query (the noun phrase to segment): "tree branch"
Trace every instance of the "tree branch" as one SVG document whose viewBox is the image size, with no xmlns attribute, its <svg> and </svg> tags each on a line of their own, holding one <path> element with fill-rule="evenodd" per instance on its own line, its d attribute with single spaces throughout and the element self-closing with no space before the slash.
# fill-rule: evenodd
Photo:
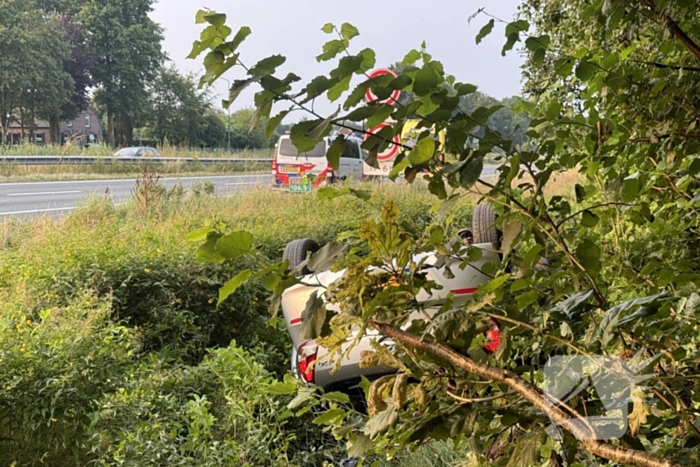
<svg viewBox="0 0 700 467">
<path fill-rule="evenodd" d="M 622 464 L 633 465 L 640 467 L 680 467 L 680 465 L 646 452 L 613 445 L 598 440 L 588 439 L 594 437 L 590 430 L 575 423 L 573 419 L 562 409 L 557 406 L 548 404 L 544 395 L 541 390 L 512 372 L 477 362 L 472 359 L 457 352 L 446 345 L 425 341 L 419 337 L 387 324 L 374 321 L 370 324 L 382 334 L 409 347 L 423 351 L 445 360 L 455 366 L 467 372 L 505 384 L 517 392 L 530 402 L 538 409 L 548 415 L 552 420 L 575 436 L 587 451 L 599 457 Z"/>
<path fill-rule="evenodd" d="M 658 68 L 665 69 L 680 70 L 685 71 L 696 72 L 700 72 L 700 67 L 687 66 L 677 65 L 672 65 L 655 62 L 641 61 L 641 63 Z"/>
<path fill-rule="evenodd" d="M 663 135 L 655 136 L 655 139 L 665 139 L 673 137 L 688 138 L 700 138 L 700 131 L 695 131 L 697 132 L 692 132 L 676 134 L 667 134 Z M 642 137 L 629 140 L 630 143 L 652 142 L 652 137 Z"/>
<path fill-rule="evenodd" d="M 675 37 L 700 60 L 700 46 L 691 38 L 684 31 L 672 17 L 666 12 L 657 10 L 654 0 L 646 0 L 645 2 L 656 16 L 663 21 Z"/>
</svg>

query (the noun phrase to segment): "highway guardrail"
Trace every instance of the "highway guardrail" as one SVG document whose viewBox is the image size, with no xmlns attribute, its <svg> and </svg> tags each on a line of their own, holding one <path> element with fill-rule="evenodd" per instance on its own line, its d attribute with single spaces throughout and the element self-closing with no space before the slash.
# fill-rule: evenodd
<svg viewBox="0 0 700 467">
<path fill-rule="evenodd" d="M 0 156 L 0 164 L 33 165 L 57 165 L 61 164 L 78 165 L 86 165 L 100 163 L 108 165 L 117 164 L 156 164 L 177 163 L 211 165 L 220 164 L 265 163 L 271 163 L 273 159 L 247 158 L 184 158 L 162 157 L 114 157 L 104 156 L 100 157 L 88 156 Z"/>
</svg>

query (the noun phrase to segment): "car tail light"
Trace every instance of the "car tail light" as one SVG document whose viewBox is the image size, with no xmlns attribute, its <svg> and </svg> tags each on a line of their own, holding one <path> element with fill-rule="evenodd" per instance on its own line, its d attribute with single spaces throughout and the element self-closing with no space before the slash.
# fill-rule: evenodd
<svg viewBox="0 0 700 467">
<path fill-rule="evenodd" d="M 489 330 L 486 331 L 485 334 L 486 339 L 483 347 L 485 352 L 489 354 L 492 354 L 501 346 L 500 324 L 496 318 L 490 318 L 489 323 Z"/>
<path fill-rule="evenodd" d="M 277 165 L 276 158 L 273 158 L 272 163 L 272 173 L 275 174 L 277 173 Z"/>
<path fill-rule="evenodd" d="M 314 369 L 317 356 L 318 347 L 313 339 L 304 343 L 298 348 L 297 355 L 297 366 L 301 375 L 303 380 L 308 383 L 313 383 L 315 378 L 315 369 Z"/>
</svg>

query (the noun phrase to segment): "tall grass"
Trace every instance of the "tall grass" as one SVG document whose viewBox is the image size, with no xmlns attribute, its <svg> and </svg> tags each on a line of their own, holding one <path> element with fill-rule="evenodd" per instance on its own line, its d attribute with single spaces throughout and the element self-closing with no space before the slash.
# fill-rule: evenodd
<svg viewBox="0 0 700 467">
<path fill-rule="evenodd" d="M 248 284 L 220 306 L 216 305 L 217 289 L 240 268 L 250 266 L 242 260 L 223 266 L 200 265 L 193 258 L 197 246 L 184 241 L 185 235 L 210 219 L 224 220 L 232 229 L 249 230 L 265 255 L 278 260 L 286 243 L 295 238 L 312 237 L 323 243 L 377 212 L 388 198 L 399 204 L 403 218 L 419 227 L 431 221 L 433 198 L 422 185 L 406 185 L 367 186 L 373 193 L 371 204 L 351 197 L 321 201 L 314 195 L 295 195 L 262 189 L 222 198 L 198 192 L 164 191 L 118 207 L 105 199 L 95 198 L 64 218 L 8 219 L 0 222 L 0 340 L 3 344 L 0 366 L 0 407 L 0 465 L 36 465 L 40 458 L 45 465 L 64 467 L 75 465 L 232 465 L 230 452 L 246 454 L 252 465 L 322 465 L 323 459 L 340 459 L 344 446 L 316 429 L 311 417 L 286 419 L 282 428 L 278 416 L 288 402 L 267 397 L 260 384 L 287 371 L 290 345 L 285 331 L 268 325 L 267 292 L 258 284 Z M 386 465 L 423 465 L 437 455 L 446 460 L 460 457 L 446 444 L 434 444 Z M 466 202 L 457 206 L 458 223 L 467 223 L 472 207 Z M 255 379 L 244 372 L 264 365 Z M 280 450 L 274 454 L 268 451 L 272 444 Z"/>
<path fill-rule="evenodd" d="M 152 164 L 145 162 L 141 164 L 122 163 L 116 164 L 106 164 L 99 161 L 93 164 L 77 165 L 67 164 L 45 165 L 25 165 L 0 163 L 0 182 L 67 180 L 73 180 L 111 178 L 115 176 L 136 177 L 144 166 L 151 168 L 163 176 L 229 175 L 245 173 L 269 173 L 269 164 L 257 162 L 205 164 L 197 163 L 189 164 L 178 162 L 174 163 Z"/>
<path fill-rule="evenodd" d="M 16 146 L 0 145 L 0 156 L 62 156 L 69 155 L 99 157 L 111 157 L 116 151 L 105 144 L 94 145 L 86 148 L 78 145 L 67 144 L 63 146 L 57 145 L 39 145 L 28 143 L 24 143 Z M 272 158 L 272 149 L 255 149 L 233 150 L 229 152 L 224 149 L 209 150 L 176 146 L 167 143 L 156 147 L 164 157 L 220 158 L 230 157 L 241 158 Z"/>
</svg>

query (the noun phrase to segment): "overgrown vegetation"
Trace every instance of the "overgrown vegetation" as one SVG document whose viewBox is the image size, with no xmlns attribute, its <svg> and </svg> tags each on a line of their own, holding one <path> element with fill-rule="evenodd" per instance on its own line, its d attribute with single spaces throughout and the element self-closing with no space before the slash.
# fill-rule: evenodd
<svg viewBox="0 0 700 467">
<path fill-rule="evenodd" d="M 500 26 L 505 34 L 504 55 L 520 44 L 528 59 L 525 66 L 526 88 L 533 94 L 512 110 L 529 116 L 528 143 L 519 146 L 486 124 L 501 107 L 485 105 L 470 112 L 459 107 L 460 97 L 475 93 L 476 87 L 452 77 L 423 45 L 407 53 L 402 64 L 408 67 L 400 77 L 367 78 L 377 59 L 373 49 L 354 50 L 352 43 L 360 31 L 349 23 L 321 27 L 331 37 L 316 60 L 336 63 L 330 71 L 297 88 L 298 74 L 275 75 L 286 58 L 275 54 L 252 64 L 236 49 L 251 30 L 243 25 L 233 39 L 224 14 L 200 10 L 196 21 L 205 25 L 192 55 L 203 53 L 209 83 L 233 69 L 242 76 L 232 84 L 231 96 L 253 83 L 262 87 L 254 97 L 259 114 L 274 122 L 295 111 L 310 116 L 291 129 L 291 140 L 300 151 L 311 148 L 336 125 L 351 122 L 395 120 L 363 144 L 371 159 L 389 146 L 408 118 L 418 115 L 425 130 L 412 147 L 401 147 L 390 177 L 402 175 L 410 182 L 426 168 L 429 189 L 441 203 L 440 217 L 426 228 L 401 220 L 402 207 L 387 202 L 381 219 L 368 221 L 320 251 L 308 264 L 347 270 L 324 300 L 309 300 L 302 321 L 303 336 L 337 352 L 357 328 L 375 330 L 398 345 L 363 356 L 368 367 L 382 361 L 402 373 L 366 384 L 369 417 L 333 406 L 315 420 L 350 442 L 350 455 L 394 454 L 436 438 L 469 445 L 479 465 L 542 466 L 628 465 L 662 467 L 700 464 L 700 359 L 697 323 L 700 316 L 700 219 L 698 215 L 700 180 L 700 102 L 696 95 L 700 77 L 700 35 L 697 2 L 682 0 L 588 0 L 570 1 L 526 0 L 516 21 L 503 21 L 481 8 L 469 21 L 483 20 L 476 43 Z M 440 260 L 455 267 L 481 255 L 480 249 L 463 247 L 452 235 L 455 203 L 468 192 L 477 191 L 498 211 L 501 259 L 482 268 L 491 278 L 466 305 L 456 305 L 448 298 L 434 315 L 408 322 L 412 313 L 426 311 L 417 296 L 427 286 L 415 253 L 436 251 Z M 238 240 L 247 234 L 210 223 L 202 247 L 215 260 L 244 253 L 254 258 L 257 253 Z M 257 272 L 278 297 L 297 280 L 281 263 L 264 269 L 238 273 L 221 291 L 222 299 Z M 581 174 L 572 198 L 547 194 L 553 176 L 574 170 Z M 488 320 L 501 322 L 501 346 L 492 357 L 480 352 Z M 413 93 L 415 101 L 406 105 L 378 101 L 360 104 L 367 88 L 382 100 L 396 90 Z M 486 156 L 494 151 L 504 156 L 497 181 L 480 179 Z M 458 158 L 443 167 L 429 128 L 447 131 L 446 151 Z M 313 101 L 322 96 L 342 105 L 328 117 L 314 110 Z M 327 199 L 343 196 L 370 197 L 366 192 L 328 188 L 320 194 Z M 570 362 L 551 375 L 550 356 Z M 342 152 L 343 140 L 337 139 L 333 155 Z M 531 181 L 512 183 L 526 175 Z"/>
<path fill-rule="evenodd" d="M 218 218 L 255 233 L 261 253 L 273 261 L 279 258 L 286 241 L 306 235 L 325 242 L 377 210 L 363 201 L 320 201 L 315 198 L 260 190 L 223 199 L 207 195 L 203 187 L 198 193 L 159 189 L 155 178 L 143 177 L 132 204 L 118 207 L 97 199 L 62 220 L 43 218 L 27 221 L 7 220 L 0 223 L 0 450 L 0 465 L 34 466 L 111 465 L 318 465 L 344 457 L 344 446 L 317 428 L 310 413 L 297 419 L 286 408 L 290 398 L 274 394 L 279 380 L 287 371 L 290 348 L 286 332 L 269 322 L 267 292 L 256 282 L 241 288 L 229 301 L 217 307 L 218 290 L 231 274 L 253 265 L 243 258 L 222 268 L 195 262 L 193 244 L 184 241 L 186 234 L 208 219 Z M 431 221 L 430 198 L 423 187 L 374 187 L 376 199 L 392 199 L 404 208 L 406 218 L 425 226 Z M 467 222 L 471 207 L 465 202 L 460 212 L 462 222 Z"/>
</svg>

